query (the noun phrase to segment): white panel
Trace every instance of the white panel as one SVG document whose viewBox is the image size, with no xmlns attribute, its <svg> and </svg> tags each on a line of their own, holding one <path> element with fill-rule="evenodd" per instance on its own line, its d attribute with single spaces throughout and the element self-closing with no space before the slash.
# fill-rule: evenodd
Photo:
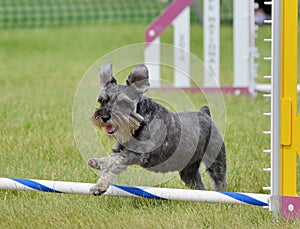
<svg viewBox="0 0 300 229">
<path fill-rule="evenodd" d="M 220 0 L 204 0 L 204 17 L 203 21 L 204 31 L 204 62 L 205 66 L 204 73 L 204 86 L 209 87 L 215 87 L 219 85 L 220 79 Z"/>
<path fill-rule="evenodd" d="M 149 71 L 149 75 L 150 85 L 152 87 L 159 87 L 160 85 L 160 37 L 157 38 L 145 48 L 144 53 L 144 61 Z"/>
<path fill-rule="evenodd" d="M 174 85 L 177 87 L 189 87 L 190 85 L 189 74 L 190 76 L 190 7 L 188 7 L 182 11 L 173 22 L 174 28 Z"/>
<path fill-rule="evenodd" d="M 249 4 L 249 0 L 234 0 L 234 58 L 234 81 L 233 86 L 242 87 L 246 87 L 249 85 L 250 73 L 250 69 L 249 65 L 250 61 L 250 25 Z"/>
</svg>

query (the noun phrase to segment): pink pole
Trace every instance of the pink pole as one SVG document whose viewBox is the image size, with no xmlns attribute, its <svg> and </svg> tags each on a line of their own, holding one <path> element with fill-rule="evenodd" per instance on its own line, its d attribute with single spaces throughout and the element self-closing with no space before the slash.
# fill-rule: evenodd
<svg viewBox="0 0 300 229">
<path fill-rule="evenodd" d="M 193 0 L 176 0 L 170 4 L 150 25 L 146 30 L 145 33 L 145 38 L 146 46 L 147 46 L 157 38 L 173 21 L 184 9 L 192 4 Z"/>
</svg>

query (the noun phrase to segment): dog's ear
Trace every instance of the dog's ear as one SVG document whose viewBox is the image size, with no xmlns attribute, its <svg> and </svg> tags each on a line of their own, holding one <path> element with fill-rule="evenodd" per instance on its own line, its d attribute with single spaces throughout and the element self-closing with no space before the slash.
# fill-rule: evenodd
<svg viewBox="0 0 300 229">
<path fill-rule="evenodd" d="M 116 84 L 117 82 L 115 78 L 113 77 L 112 72 L 112 64 L 113 63 L 109 62 L 99 68 L 100 87 L 102 89 L 108 85 L 108 84 L 112 83 Z"/>
<path fill-rule="evenodd" d="M 127 85 L 135 87 L 135 88 L 143 93 L 146 92 L 150 85 L 149 82 L 148 70 L 146 66 L 143 64 L 139 64 L 141 65 L 137 65 L 132 71 L 128 77 L 128 78 L 126 81 Z"/>
</svg>

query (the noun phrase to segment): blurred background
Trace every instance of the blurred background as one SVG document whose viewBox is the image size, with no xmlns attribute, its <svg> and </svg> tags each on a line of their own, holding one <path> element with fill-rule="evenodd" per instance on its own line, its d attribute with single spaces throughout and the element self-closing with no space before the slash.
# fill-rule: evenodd
<svg viewBox="0 0 300 229">
<path fill-rule="evenodd" d="M 107 24 L 120 24 L 127 23 L 148 24 L 172 1 L 164 0 L 103 0 L 99 1 L 95 0 L 62 0 L 47 0 L 1 0 L 0 5 L 0 28 L 15 28 L 20 27 L 25 28 L 42 27 L 65 26 L 102 23 Z M 221 21 L 230 23 L 232 20 L 232 4 L 233 0 L 221 0 Z M 198 22 L 202 17 L 202 10 L 198 6 L 202 6 L 203 0 L 199 0 L 199 5 L 191 8 L 191 22 Z"/>
</svg>

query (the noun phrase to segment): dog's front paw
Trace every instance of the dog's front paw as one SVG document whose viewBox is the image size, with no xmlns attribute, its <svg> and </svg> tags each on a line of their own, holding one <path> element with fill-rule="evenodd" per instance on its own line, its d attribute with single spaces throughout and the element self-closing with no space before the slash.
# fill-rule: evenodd
<svg viewBox="0 0 300 229">
<path fill-rule="evenodd" d="M 95 185 L 96 186 L 93 186 L 90 190 L 90 194 L 95 196 L 99 196 L 103 194 L 107 191 L 107 188 Z"/>
<path fill-rule="evenodd" d="M 91 187 L 90 191 L 90 195 L 91 194 L 95 196 L 100 196 L 104 193 L 106 192 L 109 187 L 110 183 L 107 180 L 103 179 L 100 178 L 100 180 L 95 186 Z"/>
<path fill-rule="evenodd" d="M 97 170 L 101 170 L 101 164 L 102 164 L 99 158 L 92 158 L 88 160 L 88 165 L 92 168 Z"/>
</svg>

